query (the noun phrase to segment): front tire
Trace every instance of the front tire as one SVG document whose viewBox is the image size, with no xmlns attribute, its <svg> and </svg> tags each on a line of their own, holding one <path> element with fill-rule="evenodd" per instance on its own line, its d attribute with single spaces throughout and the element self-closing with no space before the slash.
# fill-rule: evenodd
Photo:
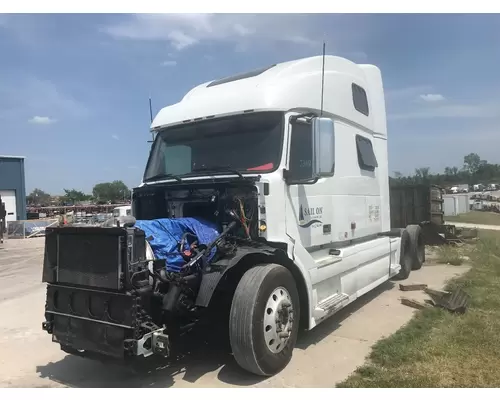
<svg viewBox="0 0 500 400">
<path fill-rule="evenodd" d="M 257 375 L 266 376 L 271 376 L 279 372 L 287 366 L 291 359 L 298 333 L 300 313 L 299 296 L 293 276 L 287 268 L 276 264 L 254 266 L 244 274 L 237 287 L 231 304 L 229 330 L 231 347 L 235 359 L 242 368 Z"/>
</svg>

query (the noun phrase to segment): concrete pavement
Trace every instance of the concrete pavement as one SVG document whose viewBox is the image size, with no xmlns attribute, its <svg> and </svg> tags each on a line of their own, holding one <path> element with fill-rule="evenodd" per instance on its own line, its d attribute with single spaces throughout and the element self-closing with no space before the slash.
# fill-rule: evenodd
<svg viewBox="0 0 500 400">
<path fill-rule="evenodd" d="M 286 369 L 276 376 L 266 379 L 255 377 L 241 370 L 236 364 L 227 350 L 227 344 L 213 345 L 200 340 L 189 347 L 190 352 L 179 359 L 163 365 L 135 370 L 125 367 L 107 365 L 64 354 L 46 332 L 42 331 L 41 324 L 44 319 L 45 286 L 41 282 L 41 275 L 43 251 L 43 238 L 8 240 L 0 249 L 0 347 L 0 387 L 230 387 L 332 387 L 349 376 L 358 366 L 362 365 L 373 344 L 382 338 L 392 334 L 411 319 L 415 310 L 400 304 L 399 299 L 402 295 L 396 283 L 388 282 L 366 295 L 311 331 L 301 333 L 292 361 Z M 465 272 L 468 267 L 427 264 L 420 270 L 412 273 L 408 282 L 425 283 L 434 288 L 441 288 L 447 280 Z M 412 292 L 403 294 L 417 299 L 426 298 L 422 292 Z"/>
<path fill-rule="evenodd" d="M 483 230 L 500 230 L 500 226 L 499 225 L 495 225 L 475 224 L 471 223 L 453 222 L 445 222 L 445 224 L 453 225 L 460 228 L 480 229 Z"/>
</svg>

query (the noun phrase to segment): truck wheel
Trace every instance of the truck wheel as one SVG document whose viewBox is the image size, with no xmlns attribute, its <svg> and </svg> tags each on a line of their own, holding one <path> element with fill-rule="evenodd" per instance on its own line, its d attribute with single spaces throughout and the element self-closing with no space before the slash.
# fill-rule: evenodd
<svg viewBox="0 0 500 400">
<path fill-rule="evenodd" d="M 413 257 L 412 270 L 419 270 L 422 266 L 425 260 L 425 245 L 423 239 L 422 230 L 419 225 L 409 225 L 406 229 L 409 235 L 412 246 Z"/>
<path fill-rule="evenodd" d="M 299 296 L 293 276 L 287 268 L 276 264 L 254 266 L 244 274 L 237 287 L 231 304 L 229 330 L 231 347 L 235 359 L 242 368 L 257 375 L 270 376 L 279 372 L 287 366 L 291 359 L 298 332 L 300 313 Z"/>
<path fill-rule="evenodd" d="M 399 273 L 393 278 L 396 280 L 403 280 L 408 278 L 411 272 L 413 263 L 413 258 L 412 243 L 410 235 L 406 229 L 402 233 L 401 238 L 401 242 L 400 261 L 401 269 Z"/>
</svg>

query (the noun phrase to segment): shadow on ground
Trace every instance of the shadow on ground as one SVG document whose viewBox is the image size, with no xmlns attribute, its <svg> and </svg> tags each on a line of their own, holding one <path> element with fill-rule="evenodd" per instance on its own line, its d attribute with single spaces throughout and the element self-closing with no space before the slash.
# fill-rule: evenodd
<svg viewBox="0 0 500 400">
<path fill-rule="evenodd" d="M 127 366 L 104 364 L 97 361 L 84 359 L 77 356 L 68 355 L 59 361 L 42 366 L 37 366 L 37 372 L 41 378 L 45 378 L 63 385 L 73 387 L 172 387 L 176 382 L 178 386 L 190 386 L 208 374 L 213 374 L 215 378 L 209 383 L 203 382 L 204 386 L 251 386 L 261 382 L 266 379 L 246 372 L 238 366 L 232 357 L 227 338 L 213 337 L 206 337 L 206 331 L 192 334 L 183 341 L 179 352 L 179 356 L 168 362 L 164 361 L 160 363 L 147 360 L 134 366 Z M 296 348 L 305 350 L 311 345 L 316 344 L 331 334 L 340 326 L 344 320 L 382 293 L 393 288 L 395 283 L 387 282 L 362 297 L 311 331 L 307 332 L 302 332 L 299 336 Z M 220 332 L 216 327 L 207 331 L 215 333 Z M 175 377 L 179 375 L 183 375 L 181 379 Z"/>
<path fill-rule="evenodd" d="M 224 385 L 248 386 L 260 382 L 262 378 L 247 373 L 236 364 L 230 352 L 228 340 L 224 339 L 202 337 L 200 333 L 189 335 L 180 345 L 179 354 L 167 361 L 147 359 L 130 366 L 124 365 L 105 364 L 98 361 L 84 359 L 77 356 L 68 355 L 60 361 L 37 367 L 37 372 L 40 376 L 70 387 L 171 387 L 181 374 L 183 386 L 189 386 L 207 374 L 216 375 L 215 381 L 210 386 Z"/>
</svg>

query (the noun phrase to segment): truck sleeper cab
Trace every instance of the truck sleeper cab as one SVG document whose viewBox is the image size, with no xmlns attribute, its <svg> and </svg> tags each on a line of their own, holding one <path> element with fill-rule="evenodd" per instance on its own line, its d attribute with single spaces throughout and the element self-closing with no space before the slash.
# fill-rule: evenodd
<svg viewBox="0 0 500 400">
<path fill-rule="evenodd" d="M 268 376 L 280 371 L 290 362 L 299 328 L 311 329 L 362 295 L 391 278 L 407 278 L 411 270 L 421 268 L 425 256 L 419 226 L 390 230 L 386 115 L 381 73 L 374 65 L 359 65 L 335 56 L 307 58 L 278 64 L 253 72 L 202 84 L 190 91 L 179 103 L 162 109 L 151 124 L 155 136 L 141 186 L 133 190 L 132 218 L 119 220 L 118 226 L 107 228 L 56 228 L 47 233 L 44 281 L 48 283 L 45 328 L 65 351 L 84 356 L 102 355 L 112 360 L 154 355 L 168 356 L 176 337 L 212 318 L 206 315 L 225 315 L 220 327 L 228 332 L 233 355 L 240 366 L 253 374 Z"/>
</svg>

